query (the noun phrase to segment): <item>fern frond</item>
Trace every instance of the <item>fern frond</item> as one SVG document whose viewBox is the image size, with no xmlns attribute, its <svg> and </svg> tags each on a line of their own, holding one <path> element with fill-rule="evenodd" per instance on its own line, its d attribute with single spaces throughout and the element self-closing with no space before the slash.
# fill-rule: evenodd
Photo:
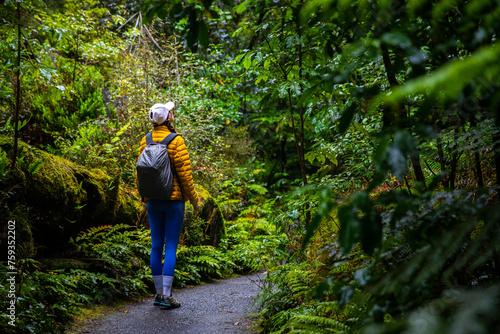
<svg viewBox="0 0 500 334">
<path fill-rule="evenodd" d="M 292 318 L 288 326 L 294 330 L 307 330 L 308 333 L 341 333 L 349 330 L 349 326 L 339 320 L 321 316 L 299 315 L 293 318 Z"/>
</svg>

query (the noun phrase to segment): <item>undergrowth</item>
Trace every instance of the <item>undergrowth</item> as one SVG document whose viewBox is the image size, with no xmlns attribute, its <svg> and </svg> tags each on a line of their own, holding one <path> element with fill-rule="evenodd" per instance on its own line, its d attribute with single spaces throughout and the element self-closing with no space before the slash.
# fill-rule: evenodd
<svg viewBox="0 0 500 334">
<path fill-rule="evenodd" d="M 324 213 L 314 235 L 306 247 L 300 248 L 300 242 L 308 232 L 303 223 L 305 216 L 293 210 L 293 198 L 287 198 L 286 203 L 274 212 L 272 221 L 285 236 L 287 245 L 294 245 L 284 254 L 275 253 L 274 266 L 269 269 L 258 299 L 263 333 L 403 333 L 418 332 L 433 333 L 494 333 L 499 323 L 494 314 L 500 310 L 498 276 L 499 209 L 494 192 L 457 191 L 453 192 L 426 192 L 409 200 L 411 196 L 402 192 L 386 191 L 373 196 L 383 227 L 382 244 L 369 256 L 361 243 L 355 243 L 348 253 L 342 247 L 340 226 L 338 217 L 351 202 L 346 200 Z M 321 212 L 311 200 L 313 218 L 318 218 Z M 364 216 L 358 210 L 359 218 Z"/>
<path fill-rule="evenodd" d="M 125 298 L 133 298 L 154 292 L 149 264 L 151 242 L 149 230 L 143 227 L 138 228 L 122 224 L 95 227 L 81 233 L 75 238 L 71 240 L 72 250 L 62 259 L 26 259 L 21 261 L 16 293 L 17 301 L 16 327 L 8 326 L 9 319 L 6 313 L 0 314 L 0 326 L 9 332 L 28 333 L 64 333 L 66 323 L 81 312 L 81 308 L 96 305 L 106 305 Z M 188 246 L 180 244 L 177 253 L 177 262 L 174 280 L 174 287 L 181 287 L 259 270 L 269 265 L 271 258 L 270 254 L 283 240 L 268 231 L 265 220 L 250 220 L 241 218 L 234 222 L 228 222 L 227 232 L 218 247 L 198 244 Z M 2 263 L 0 293 L 8 294 L 9 285 L 2 282 L 7 282 L 6 264 Z M 8 308 L 8 299 L 3 299 L 0 303 L 2 309 Z"/>
</svg>

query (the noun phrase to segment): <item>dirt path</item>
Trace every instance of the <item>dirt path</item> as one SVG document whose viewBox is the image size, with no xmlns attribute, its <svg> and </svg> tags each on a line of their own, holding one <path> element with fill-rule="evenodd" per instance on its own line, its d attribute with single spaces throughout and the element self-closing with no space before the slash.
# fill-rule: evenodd
<svg viewBox="0 0 500 334">
<path fill-rule="evenodd" d="M 118 310 L 107 313 L 101 318 L 91 320 L 84 328 L 80 328 L 77 333 L 90 333 L 94 334 L 101 333 L 112 334 L 116 333 L 125 334 L 139 333 L 143 334 L 164 333 L 183 333 L 204 334 L 235 333 L 259 333 L 256 329 L 252 328 L 254 319 L 250 317 L 248 313 L 257 311 L 251 307 L 260 289 L 260 274 L 253 274 L 226 280 L 222 280 L 198 286 L 190 287 L 173 291 L 174 296 L 181 302 L 181 308 L 172 310 L 161 310 L 153 305 L 153 297 L 141 301 L 135 304 L 122 306 Z"/>
</svg>

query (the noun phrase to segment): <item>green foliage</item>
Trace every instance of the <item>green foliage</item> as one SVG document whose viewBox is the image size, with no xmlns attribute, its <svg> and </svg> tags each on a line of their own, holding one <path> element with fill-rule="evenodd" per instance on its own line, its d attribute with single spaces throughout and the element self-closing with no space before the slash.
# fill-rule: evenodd
<svg viewBox="0 0 500 334">
<path fill-rule="evenodd" d="M 19 261 L 21 275 L 16 294 L 20 297 L 17 303 L 16 323 L 22 333 L 35 333 L 44 332 L 59 333 L 64 331 L 64 324 L 78 314 L 82 307 L 98 304 L 109 304 L 119 299 L 142 295 L 152 288 L 151 276 L 148 264 L 151 244 L 149 230 L 119 224 L 114 226 L 108 225 L 92 228 L 80 234 L 72 241 L 73 249 L 69 254 L 72 258 L 58 260 L 44 259 L 39 262 L 30 258 Z M 260 269 L 264 265 L 269 263 L 270 255 L 275 250 L 276 244 L 264 238 L 254 238 L 244 234 L 246 230 L 233 228 L 230 237 L 232 241 L 223 240 L 220 248 L 209 246 L 197 246 L 187 247 L 180 245 L 178 250 L 174 284 L 179 287 L 208 281 L 229 276 L 235 272 L 242 273 Z M 3 262 L 1 276 L 5 283 L 8 276 L 6 271 L 7 265 Z M 0 292 L 8 294 L 9 284 L 2 284 L 0 288 Z M 0 318 L 2 325 L 9 319 L 4 312 Z M 4 299 L 1 303 L 2 307 L 7 307 L 8 299 Z M 255 234 L 262 233 L 255 230 Z M 265 233 L 268 238 L 273 238 Z M 245 241 L 239 242 L 240 238 Z"/>
<path fill-rule="evenodd" d="M 227 230 L 227 237 L 223 242 L 223 246 L 228 249 L 228 253 L 236 267 L 235 272 L 242 273 L 256 271 L 266 268 L 271 268 L 276 264 L 277 258 L 283 255 L 286 250 L 286 239 L 275 230 L 268 220 L 264 219 L 244 218 L 240 218 L 231 223 Z"/>
<path fill-rule="evenodd" d="M 318 283 L 317 268 L 312 267 L 308 262 L 301 264 L 292 264 L 276 267 L 268 273 L 265 284 L 259 296 L 259 302 L 262 307 L 260 313 L 263 317 L 262 323 L 266 332 L 277 333 L 303 332 L 308 333 L 352 333 L 361 328 L 363 320 L 366 316 L 371 297 L 365 292 L 354 290 L 351 295 L 350 303 L 341 307 L 337 301 L 328 300 L 332 295 L 325 299 L 318 300 L 314 298 L 314 288 Z"/>
<path fill-rule="evenodd" d="M 94 265 L 101 268 L 101 271 L 107 272 L 115 277 L 126 277 L 130 275 L 139 278 L 147 277 L 146 263 L 149 263 L 149 257 L 151 246 L 151 242 L 149 232 L 143 228 L 137 229 L 127 225 L 119 224 L 112 226 L 103 226 L 92 228 L 78 236 L 71 242 L 76 248 L 76 256 L 79 258 L 93 261 Z M 145 290 L 143 285 L 140 290 Z"/>
<path fill-rule="evenodd" d="M 10 162 L 11 160 L 7 157 L 7 153 L 5 151 L 1 150 L 0 151 L 0 174 L 2 182 L 5 185 L 11 176 L 9 172 L 10 170 Z"/>
<path fill-rule="evenodd" d="M 444 291 L 441 297 L 433 300 L 411 313 L 403 320 L 396 322 L 393 321 L 384 325 L 373 325 L 366 328 L 363 332 L 367 334 L 372 333 L 416 332 L 424 328 L 425 333 L 440 333 L 475 332 L 494 333 L 497 329 L 499 324 L 496 315 L 499 309 L 498 296 L 498 284 L 489 287 L 476 289 L 471 291 L 467 291 L 460 289 L 453 289 Z"/>
<path fill-rule="evenodd" d="M 109 303 L 120 294 L 118 281 L 105 275 L 77 269 L 60 269 L 44 271 L 41 267 L 41 263 L 31 259 L 18 261 L 21 274 L 17 283 L 16 328 L 5 324 L 10 320 L 4 312 L 1 317 L 2 328 L 15 332 L 18 327 L 18 333 L 37 333 L 41 332 L 64 333 L 64 322 L 70 320 L 74 315 L 78 314 L 81 307 L 95 303 Z M 8 294 L 9 285 L 5 284 L 1 286 L 2 293 Z M 2 270 L 2 279 L 7 282 L 7 272 Z M 4 299 L 1 306 L 7 308 L 8 299 Z M 1 268 L 7 268 L 4 264 Z"/>
<path fill-rule="evenodd" d="M 270 273 L 261 297 L 264 332 L 358 332 L 363 325 L 368 333 L 414 331 L 437 333 L 480 328 L 486 333 L 497 329 L 499 228 L 498 187 L 500 180 L 500 132 L 498 68 L 498 3 L 491 1 L 274 1 L 145 1 L 141 12 L 129 17 L 122 6 L 111 5 L 113 12 L 94 0 L 79 2 L 70 0 L 61 9 L 47 8 L 40 2 L 23 2 L 22 91 L 21 138 L 90 167 L 104 167 L 111 176 L 122 170 L 124 183 L 134 185 L 138 142 L 151 129 L 145 113 L 154 102 L 176 100 L 176 129 L 183 134 L 189 149 L 195 179 L 214 195 L 228 222 L 227 233 L 218 248 L 201 245 L 204 225 L 195 218 L 180 250 L 176 285 L 184 285 L 266 267 Z M 52 274 L 31 268 L 44 280 L 64 289 L 59 283 L 79 275 L 112 289 L 142 292 L 147 272 L 148 239 L 146 230 L 131 231 L 121 225 L 112 236 L 110 226 L 80 235 L 77 254 L 96 269 L 73 268 Z M 13 2 L 0 6 L 6 24 L 1 27 L 0 124 L 2 134 L 11 134 L 15 87 L 16 29 Z M 8 169 L 10 157 L 0 152 L 1 198 L 2 212 L 14 212 L 12 185 L 17 175 Z M 81 289 L 98 301 L 97 293 L 86 283 L 71 283 L 60 299 L 64 305 L 75 298 L 68 289 Z M 32 176 L 44 171 L 44 161 L 19 161 Z M 58 308 L 39 317 L 65 318 Z M 460 293 L 456 285 L 468 288 Z M 427 321 L 424 329 L 417 324 Z"/>
<path fill-rule="evenodd" d="M 216 278 L 222 278 L 231 272 L 234 266 L 229 257 L 221 251 L 211 246 L 195 246 L 191 247 L 181 247 L 177 253 L 177 259 L 175 275 L 175 284 L 182 287 L 188 284 L 199 284 L 203 281 L 210 280 Z"/>
</svg>

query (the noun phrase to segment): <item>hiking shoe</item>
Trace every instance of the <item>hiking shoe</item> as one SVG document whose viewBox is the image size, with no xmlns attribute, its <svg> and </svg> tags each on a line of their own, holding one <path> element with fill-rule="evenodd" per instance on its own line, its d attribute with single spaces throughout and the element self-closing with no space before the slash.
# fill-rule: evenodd
<svg viewBox="0 0 500 334">
<path fill-rule="evenodd" d="M 170 309 L 179 308 L 181 305 L 174 297 L 170 296 L 162 296 L 162 300 L 160 306 L 161 309 Z"/>
<path fill-rule="evenodd" d="M 156 294 L 155 299 L 153 305 L 155 306 L 159 306 L 161 305 L 162 295 L 160 294 Z"/>
</svg>

